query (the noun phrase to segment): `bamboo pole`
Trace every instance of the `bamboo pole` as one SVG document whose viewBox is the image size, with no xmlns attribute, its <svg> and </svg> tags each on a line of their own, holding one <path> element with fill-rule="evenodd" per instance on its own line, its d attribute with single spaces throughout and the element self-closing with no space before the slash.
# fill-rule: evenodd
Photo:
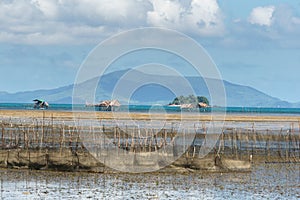
<svg viewBox="0 0 300 200">
<path fill-rule="evenodd" d="M 150 131 L 150 136 L 149 141 L 150 139 L 149 144 L 149 152 L 152 152 L 152 145 L 153 137 L 153 133 L 151 129 L 151 127 L 149 131 Z"/>
<path fill-rule="evenodd" d="M 4 138 L 5 130 L 3 122 L 1 125 L 1 134 L 2 132 L 1 138 L 2 148 L 6 147 L 5 146 L 5 136 Z"/>
<path fill-rule="evenodd" d="M 12 145 L 12 136 L 13 138 L 12 134 L 13 136 L 12 131 L 13 126 L 11 121 L 10 120 L 10 124 L 9 135 L 9 147 L 13 146 Z"/>
<path fill-rule="evenodd" d="M 278 152 L 278 154 L 280 159 L 283 159 L 282 150 L 281 145 L 282 139 L 280 139 L 284 137 L 282 135 L 283 130 L 282 127 L 279 133 L 279 137 L 277 139 L 278 148 L 277 146 Z"/>
<path fill-rule="evenodd" d="M 193 148 L 193 151 L 192 158 L 195 158 L 196 150 L 196 148 L 195 141 L 197 137 L 196 136 L 197 132 L 196 131 L 195 126 L 194 124 L 195 136 L 195 137 L 192 144 Z"/>
<path fill-rule="evenodd" d="M 155 147 L 155 153 L 157 151 L 157 147 L 158 143 L 157 145 L 157 139 L 155 131 L 152 129 L 153 135 L 153 139 L 155 144 L 154 149 Z"/>
<path fill-rule="evenodd" d="M 44 125 L 45 121 L 44 122 L 45 118 L 45 111 L 43 111 L 42 124 L 42 132 L 41 145 L 43 145 L 45 135 L 44 134 L 44 129 L 45 123 Z"/>
<path fill-rule="evenodd" d="M 125 131 L 126 135 L 126 143 L 125 147 L 126 145 L 126 149 L 127 151 L 129 147 L 128 142 L 129 144 L 129 134 L 127 128 L 127 124 L 125 128 L 126 132 Z"/>
<path fill-rule="evenodd" d="M 237 145 L 238 141 L 238 131 L 239 130 L 235 129 L 235 135 L 234 133 L 235 138 L 234 140 L 234 144 L 235 156 L 237 160 L 238 158 L 238 149 Z"/>
<path fill-rule="evenodd" d="M 53 127 L 54 129 L 53 124 L 53 113 L 51 113 L 51 131 L 50 131 L 52 138 L 52 146 L 55 146 L 55 138 L 56 138 L 54 134 Z"/>
<path fill-rule="evenodd" d="M 60 131 L 59 145 L 59 151 L 61 156 L 62 152 L 63 140 L 64 129 L 63 125 L 61 125 L 62 127 L 58 130 L 60 130 L 59 133 Z"/>
<path fill-rule="evenodd" d="M 286 135 L 285 136 L 285 161 L 288 161 L 289 159 L 289 152 L 288 145 L 289 147 L 288 141 L 289 143 L 289 137 L 288 139 L 290 131 L 291 130 L 288 130 Z"/>
<path fill-rule="evenodd" d="M 121 144 L 121 133 L 120 128 L 117 129 L 118 139 L 118 148 L 120 148 Z"/>
<path fill-rule="evenodd" d="M 116 134 L 117 130 L 117 128 L 116 125 L 113 129 L 114 139 L 113 140 L 113 144 L 116 145 L 116 141 L 118 141 L 116 139 L 117 135 L 116 137 L 117 132 Z"/>
<path fill-rule="evenodd" d="M 266 138 L 266 146 L 265 149 L 266 151 L 265 154 L 267 162 L 270 156 L 270 152 L 269 151 L 270 147 L 270 143 L 269 139 L 270 141 L 269 134 L 269 129 L 267 129 L 266 132 L 267 137 Z"/>
<path fill-rule="evenodd" d="M 135 151 L 135 128 L 134 130 L 133 128 L 132 132 L 131 136 L 132 134 L 131 143 L 131 151 Z"/>
</svg>

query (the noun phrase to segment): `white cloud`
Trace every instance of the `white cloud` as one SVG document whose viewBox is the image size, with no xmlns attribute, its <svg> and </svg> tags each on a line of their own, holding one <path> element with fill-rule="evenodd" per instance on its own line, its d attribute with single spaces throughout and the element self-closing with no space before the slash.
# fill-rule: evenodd
<svg viewBox="0 0 300 200">
<path fill-rule="evenodd" d="M 224 32 L 224 25 L 222 19 L 221 11 L 216 0 L 192 0 L 189 5 L 185 5 L 178 0 L 163 0 L 165 1 L 157 0 L 152 0 L 153 10 L 148 12 L 148 24 L 155 26 L 161 26 L 175 29 L 200 35 L 211 36 L 222 35 Z"/>
<path fill-rule="evenodd" d="M 82 23 L 86 23 L 90 25 L 98 25 L 121 26 L 130 26 L 130 25 L 144 22 L 146 18 L 146 13 L 149 8 L 149 4 L 147 4 L 147 1 L 131 0 L 122 1 L 118 0 L 77 0 L 73 1 L 67 0 L 62 5 L 70 16 L 63 16 L 65 17 L 74 18 L 71 19 Z"/>
<path fill-rule="evenodd" d="M 119 31 L 134 28 L 153 26 L 160 26 L 199 35 L 210 36 L 215 36 L 223 33 L 224 26 L 222 20 L 220 9 L 216 0 L 193 0 L 182 2 L 178 0 L 84 0 L 9 0 L 0 2 L 0 41 L 8 41 L 14 43 L 41 44 L 81 43 L 95 43 L 110 35 Z"/>
<path fill-rule="evenodd" d="M 171 28 L 176 24 L 180 23 L 181 17 L 180 17 L 184 11 L 184 10 L 178 1 L 167 0 L 163 1 L 159 0 L 152 0 L 153 10 L 147 13 L 148 17 L 148 23 L 153 25 L 156 26 L 165 26 Z"/>
<path fill-rule="evenodd" d="M 257 7 L 252 10 L 248 19 L 248 21 L 252 24 L 256 24 L 262 26 L 271 26 L 273 21 L 273 12 L 275 11 L 275 7 L 273 6 L 267 6 L 263 7 Z"/>
<path fill-rule="evenodd" d="M 57 17 L 58 13 L 58 9 L 57 4 L 60 3 L 56 0 L 46 0 L 48 1 L 42 0 L 32 0 L 31 3 L 32 4 L 39 10 L 42 12 L 45 17 L 49 19 L 53 19 Z"/>
<path fill-rule="evenodd" d="M 29 1 L 23 0 L 13 0 L 9 1 L 0 1 L 0 41 L 15 43 L 38 44 L 84 43 L 95 43 L 108 36 L 121 30 L 141 26 L 145 26 L 147 12 L 151 7 L 146 1 L 134 0 L 118 1 L 120 0 L 33 0 Z"/>
</svg>

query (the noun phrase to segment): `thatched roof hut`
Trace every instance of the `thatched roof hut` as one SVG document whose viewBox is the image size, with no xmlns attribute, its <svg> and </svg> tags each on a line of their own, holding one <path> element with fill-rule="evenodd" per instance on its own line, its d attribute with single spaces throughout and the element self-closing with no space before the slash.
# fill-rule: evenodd
<svg viewBox="0 0 300 200">
<path fill-rule="evenodd" d="M 32 101 L 36 102 L 34 104 L 34 108 L 37 109 L 44 109 L 49 107 L 48 101 L 47 103 L 46 101 L 39 99 L 35 99 Z"/>
<path fill-rule="evenodd" d="M 105 100 L 101 102 L 100 103 L 95 105 L 97 107 L 99 107 L 99 110 L 106 111 L 110 111 L 115 110 L 116 107 L 120 107 L 121 105 L 119 101 L 117 100 Z"/>
<path fill-rule="evenodd" d="M 209 106 L 205 103 L 203 102 L 199 102 L 201 103 L 198 103 L 199 108 L 205 108 Z"/>
<path fill-rule="evenodd" d="M 192 104 L 182 104 L 179 106 L 183 109 L 191 109 L 196 107 Z"/>
</svg>

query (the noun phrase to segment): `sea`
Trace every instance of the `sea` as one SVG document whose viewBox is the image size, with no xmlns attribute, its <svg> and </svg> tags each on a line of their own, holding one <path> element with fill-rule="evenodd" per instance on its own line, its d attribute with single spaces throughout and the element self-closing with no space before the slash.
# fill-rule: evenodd
<svg viewBox="0 0 300 200">
<path fill-rule="evenodd" d="M 209 113 L 211 112 L 218 113 L 218 112 L 222 113 L 226 112 L 228 114 L 249 114 L 266 115 L 264 114 L 271 115 L 282 115 L 280 114 L 296 116 L 300 114 L 300 108 L 286 108 L 276 107 L 278 108 L 270 107 L 213 107 L 203 108 L 185 109 L 181 109 L 180 107 L 164 105 L 122 105 L 115 111 L 123 112 L 123 111 L 147 113 L 149 112 L 156 113 L 175 113 L 182 112 L 191 113 L 196 112 Z M 63 111 L 99 111 L 94 107 L 88 107 L 84 104 L 75 104 L 77 105 L 69 104 L 51 104 L 48 110 Z M 34 110 L 33 104 L 29 103 L 0 103 L 0 110 Z"/>
</svg>

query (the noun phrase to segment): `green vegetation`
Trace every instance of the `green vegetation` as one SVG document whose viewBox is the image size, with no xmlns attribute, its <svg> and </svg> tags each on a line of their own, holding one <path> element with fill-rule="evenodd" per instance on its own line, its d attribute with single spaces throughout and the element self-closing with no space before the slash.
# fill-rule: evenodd
<svg viewBox="0 0 300 200">
<path fill-rule="evenodd" d="M 170 104 L 171 106 L 171 104 L 175 105 L 188 104 L 193 104 L 204 103 L 208 105 L 209 105 L 209 100 L 204 96 L 197 96 L 197 97 L 194 95 L 191 95 L 187 96 L 181 96 L 174 98 L 174 99 Z"/>
</svg>

